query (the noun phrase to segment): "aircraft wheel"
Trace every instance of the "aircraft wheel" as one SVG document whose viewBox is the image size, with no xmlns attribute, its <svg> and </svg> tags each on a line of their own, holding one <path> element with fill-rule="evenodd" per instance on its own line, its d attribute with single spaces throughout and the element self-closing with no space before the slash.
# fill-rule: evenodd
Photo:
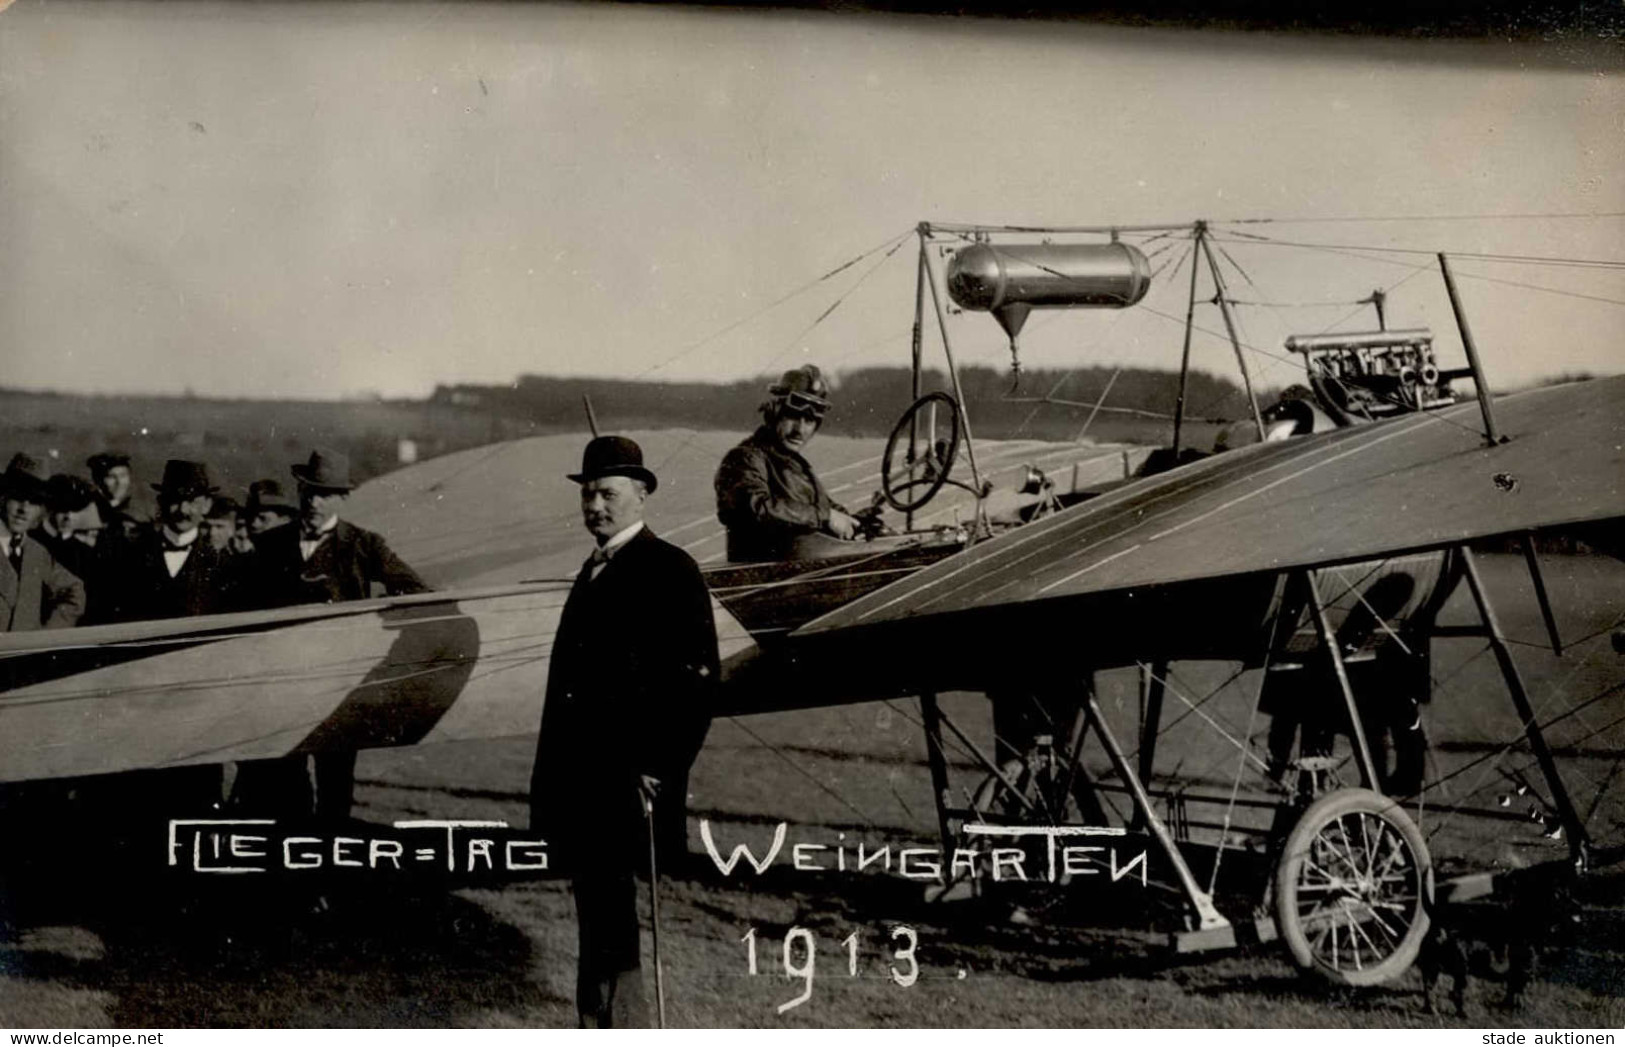
<svg viewBox="0 0 1625 1047">
<path fill-rule="evenodd" d="M 905 513 L 916 511 L 930 501 L 946 482 L 957 452 L 961 436 L 960 411 L 957 403 L 947 392 L 935 391 L 920 397 L 904 413 L 889 436 L 882 459 L 881 479 L 883 496 L 894 510 Z M 916 415 L 940 402 L 948 411 L 948 435 L 940 440 L 934 431 L 935 410 L 928 415 L 931 423 L 925 435 L 925 450 L 923 459 L 919 457 L 914 441 L 917 432 Z M 902 464 L 907 474 L 907 479 L 895 483 L 892 477 L 892 465 L 900 441 L 909 445 Z M 925 475 L 916 477 L 914 470 L 922 461 L 926 468 Z M 923 488 L 923 493 L 916 492 L 905 501 L 903 494 L 914 488 Z"/>
<path fill-rule="evenodd" d="M 1354 986 L 1377 984 L 1399 976 L 1414 962 L 1428 929 L 1433 886 L 1431 863 L 1424 838 L 1397 802 L 1365 789 L 1339 789 L 1311 803 L 1290 833 L 1276 872 L 1275 901 L 1278 929 L 1296 964 L 1335 983 Z"/>
</svg>

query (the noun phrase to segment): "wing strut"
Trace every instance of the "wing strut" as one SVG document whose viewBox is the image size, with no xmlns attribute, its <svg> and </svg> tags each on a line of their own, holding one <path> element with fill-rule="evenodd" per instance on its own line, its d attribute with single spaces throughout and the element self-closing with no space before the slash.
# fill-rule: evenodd
<svg viewBox="0 0 1625 1047">
<path fill-rule="evenodd" d="M 1236 330 L 1226 286 L 1221 272 L 1214 258 L 1206 236 L 1198 235 L 1197 242 L 1207 259 L 1216 290 L 1217 299 L 1230 341 L 1235 353 L 1259 440 L 1264 441 L 1265 431 L 1246 360 Z"/>
<path fill-rule="evenodd" d="M 1492 410 L 1490 390 L 1483 371 L 1469 325 L 1458 295 L 1452 274 L 1445 253 L 1438 253 L 1437 257 L 1474 383 L 1485 427 L 1485 437 L 1491 447 L 1506 441 L 1498 432 Z"/>
<path fill-rule="evenodd" d="M 1562 644 L 1547 590 L 1535 549 L 1533 532 L 1528 532 L 1521 536 L 1520 541 L 1536 597 L 1554 654 L 1560 657 L 1563 651 Z"/>
<path fill-rule="evenodd" d="M 1501 629 L 1470 548 L 1464 544 L 1460 550 L 1466 577 L 1485 629 L 1485 634 L 1494 653 L 1525 731 L 1526 737 L 1551 791 L 1551 798 L 1567 836 L 1571 858 L 1577 868 L 1584 869 L 1588 863 L 1590 844 L 1583 825 L 1572 803 L 1529 701 L 1529 697 Z"/>
<path fill-rule="evenodd" d="M 1151 665 L 1141 664 L 1141 737 L 1139 749 L 1139 772 L 1142 782 L 1152 780 L 1156 747 L 1159 734 L 1169 666 L 1166 661 L 1159 661 Z M 1136 831 L 1144 831 L 1144 815 L 1137 807 L 1130 827 Z"/>
<path fill-rule="evenodd" d="M 1088 688 L 1084 695 L 1089 723 L 1094 727 L 1119 777 L 1131 792 L 1137 809 L 1143 816 L 1149 829 L 1173 867 L 1198 919 L 1198 930 L 1223 933 L 1232 927 L 1231 923 L 1217 911 L 1210 895 L 1201 889 L 1166 825 L 1155 812 L 1152 800 L 1108 725 L 1092 689 Z"/>
<path fill-rule="evenodd" d="M 951 854 L 955 845 L 955 840 L 949 823 L 949 811 L 953 802 L 949 783 L 941 730 L 943 718 L 934 692 L 919 695 L 930 773 L 935 798 L 939 832 L 944 854 Z"/>
<path fill-rule="evenodd" d="M 1371 754 L 1354 694 L 1349 680 L 1336 634 L 1331 628 L 1317 583 L 1318 572 L 1311 570 L 1303 572 L 1305 590 L 1309 598 L 1319 639 L 1329 656 L 1349 716 L 1356 757 L 1364 787 L 1380 792 L 1382 788 Z"/>
</svg>

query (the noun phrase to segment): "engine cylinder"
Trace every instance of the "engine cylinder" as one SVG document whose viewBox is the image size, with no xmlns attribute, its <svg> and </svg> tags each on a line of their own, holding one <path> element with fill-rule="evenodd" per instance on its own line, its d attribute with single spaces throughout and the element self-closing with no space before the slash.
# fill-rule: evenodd
<svg viewBox="0 0 1625 1047">
<path fill-rule="evenodd" d="M 1141 301 L 1150 285 L 1150 265 L 1142 251 L 1126 243 L 1090 244 L 999 244 L 978 243 L 954 253 L 946 272 L 949 295 L 962 308 L 979 311 L 994 311 L 1017 304 L 1033 307 L 1097 306 L 1123 308 Z"/>
</svg>

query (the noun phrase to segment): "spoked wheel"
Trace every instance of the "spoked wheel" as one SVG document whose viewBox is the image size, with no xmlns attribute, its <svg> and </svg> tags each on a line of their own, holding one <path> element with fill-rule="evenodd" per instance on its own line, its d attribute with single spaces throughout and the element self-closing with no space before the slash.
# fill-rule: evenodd
<svg viewBox="0 0 1625 1047">
<path fill-rule="evenodd" d="M 947 483 L 961 437 L 960 411 L 956 402 L 948 393 L 936 391 L 921 397 L 906 410 L 891 433 L 883 455 L 881 476 L 882 490 L 887 502 L 897 511 L 907 513 L 920 509 Z M 893 465 L 900 443 L 907 446 L 901 461 L 906 477 L 893 478 Z M 947 417 L 945 434 L 937 432 L 937 420 L 945 409 Z M 923 450 L 918 444 L 923 434 Z"/>
<path fill-rule="evenodd" d="M 1431 864 L 1425 841 L 1416 826 L 1396 802 L 1366 789 L 1343 789 L 1325 795 L 1307 808 L 1288 838 L 1275 877 L 1276 918 L 1281 935 L 1298 965 L 1336 983 L 1354 986 L 1378 984 L 1401 975 L 1415 959 L 1428 929 L 1433 882 Z"/>
</svg>

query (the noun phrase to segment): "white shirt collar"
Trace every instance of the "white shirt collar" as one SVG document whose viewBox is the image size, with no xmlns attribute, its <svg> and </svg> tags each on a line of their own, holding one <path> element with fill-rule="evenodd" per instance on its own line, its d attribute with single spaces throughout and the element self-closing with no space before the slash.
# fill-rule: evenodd
<svg viewBox="0 0 1625 1047">
<path fill-rule="evenodd" d="M 308 538 L 305 540 L 314 541 L 319 541 L 321 537 L 326 535 L 335 530 L 339 520 L 339 516 L 335 515 L 326 519 L 319 527 L 317 533 L 317 537 L 313 539 Z M 301 534 L 304 534 L 302 527 Z"/>
<path fill-rule="evenodd" d="M 645 526 L 644 521 L 640 520 L 613 535 L 600 547 L 606 557 L 611 555 L 626 544 L 640 532 Z"/>
<path fill-rule="evenodd" d="M 196 541 L 201 533 L 201 528 L 196 528 L 182 535 L 175 532 L 165 524 L 161 529 L 161 534 L 165 541 L 172 545 L 188 547 Z"/>
</svg>

